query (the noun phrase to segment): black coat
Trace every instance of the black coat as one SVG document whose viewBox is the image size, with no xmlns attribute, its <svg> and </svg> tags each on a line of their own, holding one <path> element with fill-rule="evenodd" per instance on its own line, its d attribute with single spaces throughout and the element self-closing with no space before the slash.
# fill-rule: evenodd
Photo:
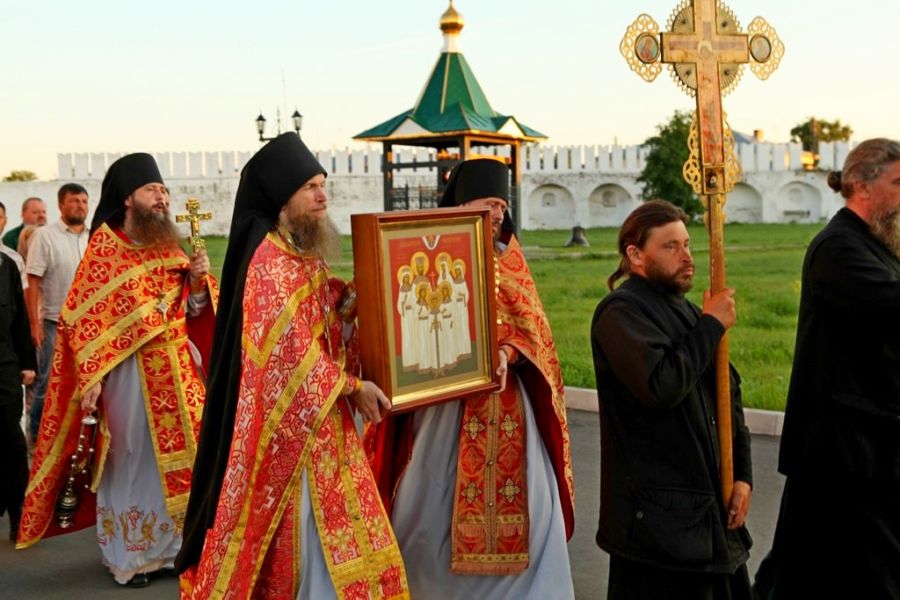
<svg viewBox="0 0 900 600">
<path fill-rule="evenodd" d="M 829 479 L 900 483 L 900 260 L 872 235 L 867 224 L 849 209 L 843 208 L 811 242 L 804 262 L 796 348 L 779 457 L 779 470 L 786 475 L 808 472 L 813 469 L 827 474 Z"/>
<path fill-rule="evenodd" d="M 751 540 L 745 528 L 726 530 L 727 516 L 720 492 L 719 451 L 715 417 L 715 351 L 725 329 L 713 316 L 701 316 L 698 308 L 680 296 L 671 295 L 640 276 L 632 276 L 598 305 L 591 325 L 592 346 L 600 408 L 601 440 L 601 502 L 597 544 L 611 554 L 666 569 L 731 574 L 747 559 Z M 738 373 L 732 368 L 734 478 L 752 484 L 749 432 L 743 421 Z"/>
<path fill-rule="evenodd" d="M 20 273 L 15 263 L 5 255 L 0 254 L 0 404 L 22 402 L 21 377 L 21 370 L 36 370 L 36 358 L 30 335 L 29 322 L 25 306 Z"/>
<path fill-rule="evenodd" d="M 757 574 L 757 588 L 763 597 L 779 599 L 808 598 L 900 598 L 900 375 L 900 260 L 872 235 L 866 222 L 844 207 L 810 243 L 804 263 L 796 350 L 779 456 L 779 470 L 787 475 L 772 550 Z"/>
</svg>

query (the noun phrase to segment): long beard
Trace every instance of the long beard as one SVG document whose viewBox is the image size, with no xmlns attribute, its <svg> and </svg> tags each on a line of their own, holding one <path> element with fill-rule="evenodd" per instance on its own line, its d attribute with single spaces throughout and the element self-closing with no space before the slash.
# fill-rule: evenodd
<svg viewBox="0 0 900 600">
<path fill-rule="evenodd" d="M 134 205 L 132 209 L 132 232 L 134 237 L 143 244 L 149 246 L 169 247 L 178 245 L 180 236 L 167 208 L 164 214 L 157 213 L 152 210 Z"/>
<path fill-rule="evenodd" d="M 656 263 L 650 263 L 645 266 L 645 272 L 648 280 L 658 285 L 671 294 L 682 295 L 688 292 L 692 287 L 692 277 L 684 280 L 680 270 L 674 274 L 668 274 L 658 267 Z"/>
<path fill-rule="evenodd" d="M 896 257 L 900 258 L 900 210 L 894 210 L 892 211 L 878 214 L 872 219 L 871 228 L 873 235 L 883 243 Z"/>
<path fill-rule="evenodd" d="M 314 219 L 303 215 L 287 219 L 286 226 L 292 237 L 295 246 L 301 250 L 309 252 L 314 251 L 318 253 L 327 261 L 332 261 L 341 257 L 341 243 L 340 234 L 336 225 L 328 215 L 321 219 Z"/>
</svg>

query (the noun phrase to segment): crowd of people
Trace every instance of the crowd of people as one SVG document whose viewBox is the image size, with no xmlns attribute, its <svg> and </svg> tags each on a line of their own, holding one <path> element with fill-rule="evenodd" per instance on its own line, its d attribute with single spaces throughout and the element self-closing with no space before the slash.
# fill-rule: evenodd
<svg viewBox="0 0 900 600">
<path fill-rule="evenodd" d="M 89 192 L 74 182 L 58 188 L 59 222 L 47 224 L 43 199 L 24 200 L 21 225 L 5 234 L 0 252 L 0 511 L 9 514 L 9 538 L 22 550 L 47 537 L 94 527 L 103 563 L 122 586 L 145 587 L 156 574 L 178 575 L 181 598 L 517 598 L 575 598 L 567 545 L 575 527 L 575 493 L 562 372 L 552 331 L 509 215 L 510 175 L 505 163 L 492 159 L 464 160 L 451 173 L 439 205 L 487 209 L 495 260 L 497 325 L 496 390 L 401 413 L 361 368 L 354 285 L 333 276 L 328 263 L 341 253 L 338 229 L 328 214 L 327 172 L 296 134 L 284 133 L 268 143 L 242 169 L 220 283 L 210 272 L 210 260 L 199 244 L 185 252 L 169 211 L 169 191 L 151 154 L 128 154 L 109 166 L 88 228 Z M 900 191 L 900 143 L 877 138 L 859 144 L 828 182 L 847 202 L 810 244 L 803 267 L 798 332 L 779 463 L 786 480 L 774 543 L 752 583 L 746 565 L 752 543 L 745 525 L 753 493 L 750 434 L 744 422 L 740 376 L 733 366 L 717 377 L 717 347 L 738 319 L 735 290 L 705 291 L 700 307 L 685 299 L 695 275 L 686 214 L 665 200 L 646 201 L 627 217 L 618 234 L 619 263 L 589 325 L 599 402 L 601 467 L 598 545 L 610 555 L 609 599 L 728 599 L 824 597 L 900 598 Z M 716 400 L 725 387 L 733 486 L 724 485 Z M 464 296 L 451 287 L 464 273 L 449 257 L 443 266 L 449 297 Z M 401 294 L 414 291 L 413 263 L 401 281 Z M 830 546 L 853 548 L 848 552 L 809 553 Z M 6 207 L 0 204 L 0 234 L 6 225 Z"/>
</svg>

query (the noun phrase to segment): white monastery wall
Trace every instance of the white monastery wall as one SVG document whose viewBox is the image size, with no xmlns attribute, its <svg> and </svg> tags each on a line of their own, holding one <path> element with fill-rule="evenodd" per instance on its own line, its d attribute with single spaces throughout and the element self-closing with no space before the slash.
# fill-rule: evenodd
<svg viewBox="0 0 900 600">
<path fill-rule="evenodd" d="M 642 201 L 642 186 L 635 181 L 643 169 L 648 148 L 639 146 L 544 146 L 529 146 L 522 151 L 521 219 L 525 229 L 566 229 L 578 224 L 587 227 L 619 226 L 627 214 Z M 829 219 L 843 204 L 840 197 L 827 187 L 824 173 L 842 164 L 853 145 L 848 143 L 821 143 L 819 171 L 804 171 L 799 144 L 740 144 L 736 150 L 745 175 L 726 203 L 726 219 L 737 222 L 817 222 Z M 213 211 L 214 220 L 204 224 L 204 233 L 227 235 L 240 171 L 252 154 L 248 152 L 168 152 L 154 154 L 172 194 L 172 213 L 181 213 L 188 197 L 198 197 L 204 210 Z M 329 172 L 328 191 L 332 216 L 342 232 L 349 233 L 350 213 L 383 211 L 382 157 L 380 148 L 317 151 L 317 158 Z M 39 196 L 47 202 L 49 221 L 59 220 L 56 196 L 60 184 L 73 180 L 87 187 L 92 208 L 99 199 L 101 181 L 108 165 L 123 154 L 119 153 L 58 154 L 58 178 L 50 181 L 0 183 L 0 200 L 6 205 L 10 228 L 19 225 L 21 202 L 28 196 Z M 395 178 L 395 186 L 435 186 L 435 169 L 423 168 L 407 171 Z M 414 149 L 395 151 L 394 162 L 419 162 L 433 159 L 433 150 Z M 475 153 L 494 154 L 494 150 L 475 149 Z M 508 156 L 508 148 L 500 153 Z"/>
</svg>

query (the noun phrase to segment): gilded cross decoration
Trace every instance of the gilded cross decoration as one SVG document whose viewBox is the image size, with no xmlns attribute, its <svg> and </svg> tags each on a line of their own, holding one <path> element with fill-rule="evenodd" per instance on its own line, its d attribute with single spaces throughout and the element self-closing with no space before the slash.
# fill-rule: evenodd
<svg viewBox="0 0 900 600">
<path fill-rule="evenodd" d="M 766 80 L 778 66 L 784 53 L 784 45 L 772 27 L 762 17 L 755 17 L 744 34 L 732 10 L 718 0 L 683 0 L 673 11 L 667 24 L 667 31 L 660 33 L 658 24 L 648 14 L 641 14 L 628 28 L 620 44 L 620 51 L 632 70 L 648 82 L 653 81 L 666 63 L 673 78 L 689 95 L 696 97 L 696 107 L 688 139 L 689 157 L 683 168 L 684 177 L 700 197 L 706 210 L 705 220 L 710 236 L 710 266 L 711 292 L 716 293 L 726 288 L 724 260 L 724 206 L 727 194 L 741 178 L 741 169 L 734 151 L 734 137 L 727 124 L 721 98 L 737 85 L 745 63 L 759 79 Z M 720 471 L 724 503 L 729 504 L 733 487 L 733 466 L 731 442 L 731 417 L 730 376 L 728 362 L 728 339 L 726 333 L 719 345 L 716 365 L 718 434 L 721 452 Z"/>
<path fill-rule="evenodd" d="M 212 219 L 212 212 L 199 212 L 200 206 L 200 202 L 195 198 L 189 198 L 186 203 L 187 214 L 182 214 L 176 215 L 176 222 L 180 223 L 189 222 L 191 230 L 190 243 L 195 253 L 205 248 L 205 242 L 200 235 L 200 221 Z"/>
<path fill-rule="evenodd" d="M 477 498 L 481 493 L 477 486 L 473 482 L 469 482 L 461 492 L 462 497 L 468 504 L 472 504 Z"/>
<path fill-rule="evenodd" d="M 521 488 L 513 482 L 513 480 L 508 478 L 505 483 L 497 492 L 502 496 L 509 502 L 513 502 L 516 496 L 521 492 Z"/>
<path fill-rule="evenodd" d="M 477 417 L 473 415 L 470 419 L 462 428 L 462 429 L 472 440 L 476 439 L 481 432 L 485 430 L 485 426 L 479 421 Z"/>
</svg>

